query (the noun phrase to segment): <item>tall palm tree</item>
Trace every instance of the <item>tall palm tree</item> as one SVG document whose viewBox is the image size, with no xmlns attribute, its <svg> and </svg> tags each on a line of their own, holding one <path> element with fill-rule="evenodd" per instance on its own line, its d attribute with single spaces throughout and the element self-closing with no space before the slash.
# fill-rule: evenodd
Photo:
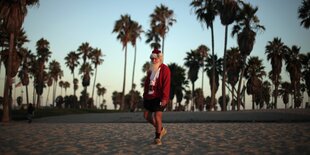
<svg viewBox="0 0 310 155">
<path fill-rule="evenodd" d="M 137 49 L 137 38 L 141 39 L 141 33 L 143 33 L 142 26 L 137 22 L 133 21 L 132 26 L 131 25 L 132 30 L 131 30 L 132 32 L 131 41 L 130 41 L 132 45 L 135 49 L 134 56 L 133 68 L 132 77 L 131 89 L 133 89 L 134 82 L 135 72 L 136 61 Z"/>
<path fill-rule="evenodd" d="M 82 74 L 81 79 L 82 77 L 82 85 L 84 88 L 84 92 L 81 94 L 85 95 L 87 95 L 83 97 L 87 97 L 87 98 L 83 98 L 85 99 L 83 104 L 83 108 L 86 108 L 87 106 L 88 99 L 87 87 L 90 85 L 90 77 L 93 73 L 93 69 L 91 65 L 89 64 L 91 63 L 86 62 L 84 65 L 83 63 L 79 71 L 79 74 Z"/>
<path fill-rule="evenodd" d="M 240 110 L 241 98 L 241 85 L 244 72 L 244 69 L 246 61 L 247 56 L 249 56 L 253 48 L 255 41 L 256 34 L 255 30 L 265 30 L 265 27 L 259 24 L 260 19 L 256 16 L 257 10 L 258 12 L 258 7 L 253 7 L 251 4 L 243 2 L 244 1 L 239 1 L 241 5 L 240 9 L 238 11 L 236 20 L 237 24 L 233 27 L 232 35 L 238 34 L 237 38 L 237 42 L 240 50 L 241 51 L 242 59 L 244 59 L 240 62 L 243 63 L 243 68 L 241 72 L 241 75 L 239 80 L 237 97 L 238 103 L 238 110 Z"/>
<path fill-rule="evenodd" d="M 15 1 L 7 0 L 4 0 L 0 1 L 0 19 L 2 19 L 5 30 L 9 33 L 10 33 L 10 42 L 8 58 L 8 66 L 12 66 L 13 62 L 14 44 L 14 37 L 17 31 L 18 33 L 20 29 L 21 28 L 24 21 L 24 19 L 27 13 L 27 8 L 28 6 L 32 6 L 38 4 L 38 0 L 27 0 Z M 11 96 L 9 89 L 13 86 L 12 85 L 11 67 L 8 67 L 7 71 L 6 71 L 8 76 L 7 76 L 5 84 L 4 94 L 3 113 L 2 122 L 9 122 L 10 118 L 9 117 L 9 96 Z"/>
<path fill-rule="evenodd" d="M 124 95 L 125 95 L 126 76 L 127 58 L 127 44 L 131 41 L 132 33 L 133 33 L 131 28 L 133 23 L 130 16 L 127 14 L 125 15 L 121 15 L 121 18 L 115 22 L 115 24 L 112 32 L 114 33 L 118 33 L 117 35 L 117 39 L 121 42 L 123 46 L 123 51 L 125 48 L 124 59 L 124 68 L 123 83 L 122 94 L 122 98 L 120 107 L 120 111 L 124 109 L 125 99 Z"/>
<path fill-rule="evenodd" d="M 26 101 L 28 107 L 29 101 L 28 89 L 29 81 L 29 72 L 31 64 L 30 65 L 31 59 L 31 57 L 35 57 L 34 56 L 31 52 L 30 50 L 24 48 L 23 47 L 21 51 L 22 55 L 22 66 L 18 74 L 18 76 L 20 79 L 23 85 L 24 87 L 25 85 L 26 91 Z"/>
<path fill-rule="evenodd" d="M 274 40 L 273 41 L 269 41 L 267 45 L 266 46 L 266 50 L 265 54 L 267 54 L 267 60 L 271 60 L 272 70 L 271 69 L 272 73 L 273 71 L 271 79 L 275 86 L 274 101 L 275 108 L 277 108 L 277 107 L 278 87 L 280 83 L 280 81 L 279 77 L 281 73 L 282 69 L 282 62 L 284 58 L 284 55 L 287 50 L 288 47 L 281 41 L 281 38 L 274 38 Z"/>
<path fill-rule="evenodd" d="M 219 8 L 221 22 L 225 27 L 225 33 L 224 50 L 223 63 L 222 88 L 222 98 L 224 110 L 225 111 L 227 110 L 226 101 L 226 52 L 227 44 L 228 26 L 231 24 L 235 21 L 237 14 L 238 6 L 236 1 L 234 0 L 223 0 L 221 5 L 219 5 L 220 10 Z"/>
<path fill-rule="evenodd" d="M 54 59 L 51 63 L 50 61 L 49 68 L 49 72 L 51 76 L 51 77 L 53 80 L 53 99 L 52 103 L 53 107 L 55 106 L 54 103 L 55 103 L 56 91 L 57 87 L 58 79 L 62 79 L 60 78 L 63 77 L 63 69 L 62 71 L 61 66 L 59 62 L 55 60 Z"/>
<path fill-rule="evenodd" d="M 240 57 L 241 57 L 239 48 L 236 48 L 232 47 L 231 49 L 227 50 L 226 56 L 227 55 L 226 59 L 227 71 L 227 78 L 228 82 L 231 86 L 231 102 L 232 110 L 235 110 L 235 104 L 237 100 L 237 98 L 235 98 L 235 85 L 237 84 L 239 76 L 240 70 L 241 72 L 241 67 L 242 67 L 240 62 L 239 61 Z"/>
<path fill-rule="evenodd" d="M 94 98 L 94 93 L 96 80 L 97 74 L 97 69 L 98 65 L 102 64 L 104 60 L 103 58 L 102 60 L 102 56 L 104 56 L 101 51 L 101 49 L 96 48 L 92 50 L 90 56 L 91 54 L 91 60 L 95 67 L 95 74 L 93 86 L 92 95 L 92 99 L 94 99 L 93 96 Z"/>
<path fill-rule="evenodd" d="M 90 54 L 93 49 L 89 44 L 88 42 L 85 42 L 81 44 L 77 50 L 79 55 L 82 55 L 83 62 L 80 68 L 80 74 L 84 74 L 82 76 L 82 84 L 84 88 L 84 91 L 82 95 L 88 95 L 87 92 L 87 87 L 88 87 L 90 83 L 90 79 L 89 68 L 91 68 L 91 66 L 88 62 L 87 60 L 91 58 L 91 54 Z M 84 96 L 81 98 L 85 99 L 84 101 L 85 103 L 83 104 L 85 109 L 86 106 L 87 107 L 88 98 L 83 98 Z"/>
<path fill-rule="evenodd" d="M 196 50 L 200 55 L 201 59 L 200 63 L 200 67 L 204 68 L 202 67 L 204 67 L 204 62 L 208 55 L 208 52 L 211 50 L 205 45 L 200 45 Z M 202 69 L 202 83 L 201 88 L 203 92 L 204 84 L 204 69 Z"/>
<path fill-rule="evenodd" d="M 213 107 L 214 111 L 216 109 L 215 105 L 216 101 L 215 97 L 217 90 L 218 92 L 219 80 L 219 75 L 222 74 L 222 69 L 223 59 L 221 58 L 218 59 L 217 55 L 210 55 L 206 60 L 205 71 L 207 71 L 207 75 L 209 78 L 210 85 L 211 87 L 211 91 L 213 90 L 215 91 L 214 96 L 214 105 L 212 102 L 212 97 L 211 95 L 211 100 L 209 109 L 210 111 Z M 215 81 L 215 85 L 212 85 L 212 82 Z M 213 60 L 215 60 L 215 65 L 213 65 Z M 213 76 L 213 71 L 215 71 L 215 76 Z"/>
<path fill-rule="evenodd" d="M 265 67 L 263 65 L 262 60 L 257 57 L 250 57 L 247 63 L 245 70 L 245 78 L 248 79 L 247 84 L 247 93 L 252 95 L 252 107 L 253 111 L 255 109 L 254 104 L 255 99 L 256 101 L 256 96 L 262 88 L 262 80 L 263 76 L 266 76 L 266 72 L 264 70 Z"/>
<path fill-rule="evenodd" d="M 78 60 L 79 60 L 79 54 L 74 51 L 70 51 L 72 52 L 69 52 L 67 56 L 63 59 L 65 59 L 65 63 L 70 70 L 73 76 L 73 82 L 75 78 L 75 68 L 78 67 L 79 63 L 80 64 Z M 74 92 L 74 96 L 76 96 L 76 88 L 75 90 L 73 86 Z M 73 83 L 74 85 L 74 82 Z"/>
<path fill-rule="evenodd" d="M 45 79 L 44 78 L 44 74 L 46 73 L 45 68 L 45 63 L 48 62 L 49 57 L 51 56 L 51 52 L 49 49 L 49 42 L 43 38 L 39 39 L 36 44 L 37 48 L 36 47 L 37 53 L 37 60 L 39 65 L 37 66 L 39 67 L 38 70 L 37 74 L 35 78 L 36 80 L 35 84 L 37 95 L 37 108 L 40 107 L 40 97 L 43 93 L 43 89 L 45 86 L 45 82 L 44 84 Z"/>
<path fill-rule="evenodd" d="M 194 100 L 195 81 L 198 79 L 198 74 L 200 66 L 200 63 L 202 59 L 202 57 L 200 57 L 200 53 L 194 50 L 191 50 L 191 52 L 186 52 L 187 55 L 185 59 L 184 57 L 185 62 L 184 64 L 187 68 L 188 66 L 188 79 L 191 81 L 192 85 L 192 94 Z M 195 109 L 193 101 L 192 104 L 192 105 Z"/>
<path fill-rule="evenodd" d="M 298 98 L 298 93 L 300 90 L 298 89 L 300 84 L 301 74 L 302 65 L 301 63 L 300 48 L 295 45 L 294 45 L 290 48 L 289 48 L 287 52 L 285 57 L 286 69 L 289 73 L 294 95 L 294 104 L 296 107 L 296 102 Z M 294 109 L 294 106 L 293 107 Z"/>
<path fill-rule="evenodd" d="M 309 29 L 310 25 L 310 0 L 303 0 L 301 5 L 298 9 L 299 17 L 301 20 L 300 25 L 304 26 L 307 29 Z"/>
<path fill-rule="evenodd" d="M 156 7 L 153 13 L 150 15 L 151 19 L 151 28 L 152 30 L 160 35 L 162 39 L 162 52 L 164 55 L 164 45 L 166 34 L 169 30 L 169 26 L 172 26 L 176 21 L 175 17 L 174 19 L 174 14 L 173 10 L 171 10 L 166 6 L 162 4 L 160 6 L 156 6 Z"/>
<path fill-rule="evenodd" d="M 219 4 L 217 0 L 193 0 L 190 5 L 191 6 L 195 9 L 195 13 L 197 16 L 197 18 L 201 23 L 205 23 L 207 27 L 211 29 L 212 51 L 212 58 L 216 58 L 214 56 L 214 31 L 213 22 L 218 14 L 219 13 L 218 8 L 218 4 Z M 212 89 L 211 92 L 211 105 L 215 105 L 215 89 Z M 215 88 L 215 70 L 212 70 L 212 76 L 211 88 Z M 215 66 L 215 60 L 212 61 L 213 66 Z"/>
</svg>

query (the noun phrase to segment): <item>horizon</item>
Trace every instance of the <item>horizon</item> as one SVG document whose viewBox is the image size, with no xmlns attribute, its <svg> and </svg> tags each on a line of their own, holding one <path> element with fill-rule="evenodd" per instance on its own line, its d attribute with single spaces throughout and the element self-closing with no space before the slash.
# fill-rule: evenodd
<svg viewBox="0 0 310 155">
<path fill-rule="evenodd" d="M 165 64 L 175 63 L 187 69 L 184 65 L 184 59 L 189 51 L 197 48 L 199 45 L 204 44 L 211 49 L 211 30 L 197 20 L 189 1 L 164 0 L 152 1 L 134 0 L 130 1 L 105 1 L 95 0 L 91 1 L 73 0 L 62 1 L 58 0 L 46 0 L 40 2 L 40 6 L 29 8 L 24 22 L 23 27 L 30 42 L 25 44 L 26 47 L 36 54 L 36 42 L 42 38 L 46 39 L 50 44 L 51 57 L 48 62 L 55 60 L 59 62 L 64 73 L 63 81 L 72 81 L 72 76 L 70 71 L 64 62 L 64 57 L 71 51 L 76 51 L 82 43 L 87 42 L 94 48 L 100 48 L 104 56 L 104 61 L 98 68 L 97 78 L 96 83 L 99 83 L 108 90 L 104 96 L 109 110 L 114 108 L 111 97 L 113 91 L 121 92 L 123 79 L 124 53 L 122 49 L 122 45 L 116 38 L 117 35 L 112 33 L 113 28 L 116 20 L 120 19 L 121 15 L 127 14 L 141 25 L 144 31 L 149 30 L 150 14 L 154 12 L 155 7 L 162 4 L 174 11 L 176 22 L 170 28 L 165 39 Z M 280 0 L 265 1 L 255 0 L 245 0 L 258 8 L 257 16 L 260 18 L 260 24 L 265 26 L 266 31 L 257 33 L 253 50 L 249 56 L 257 56 L 262 59 L 267 73 L 271 70 L 271 66 L 265 54 L 265 47 L 267 43 L 277 37 L 281 38 L 282 42 L 289 47 L 296 45 L 301 48 L 299 53 L 305 53 L 310 52 L 310 31 L 301 26 L 296 12 L 302 1 Z M 137 40 L 137 60 L 135 72 L 135 79 L 136 89 L 142 93 L 142 89 L 140 86 L 141 79 L 144 75 L 141 70 L 144 63 L 149 60 L 151 49 L 149 45 L 145 43 L 145 35 L 142 33 L 141 38 Z M 215 52 L 219 57 L 223 57 L 224 43 L 224 34 L 225 28 L 221 23 L 219 17 L 216 17 L 214 24 L 215 46 Z M 130 91 L 134 48 L 128 43 L 126 94 Z M 232 38 L 230 35 L 232 25 L 229 25 L 227 49 L 233 47 L 237 47 L 236 41 L 236 37 Z M 203 90 L 205 97 L 210 95 L 210 88 L 208 78 L 205 73 Z M 3 96 L 4 78 L 5 65 L 1 65 L 0 88 L 0 96 Z M 290 81 L 288 72 L 285 71 L 285 64 L 283 64 L 281 73 L 283 81 Z M 75 77 L 79 79 L 79 88 L 77 92 L 78 97 L 82 90 L 80 76 L 75 69 Z M 201 88 L 201 69 L 198 74 L 198 80 L 195 82 L 196 88 Z M 41 102 L 42 106 L 46 104 L 47 89 L 44 89 Z M 246 104 L 246 109 L 251 109 L 252 99 L 247 95 Z M 18 92 L 25 87 L 20 87 L 13 91 L 13 102 L 16 99 Z M 91 96 L 93 83 L 93 77 L 92 75 L 88 91 Z M 284 104 L 279 96 L 278 101 L 278 108 L 284 108 Z M 29 87 L 29 100 L 32 101 L 32 87 Z M 221 81 L 218 92 L 217 90 L 216 99 L 221 95 Z M 309 100 L 309 96 L 305 92 L 303 103 Z M 73 94 L 72 87 L 72 83 L 66 94 Z M 52 101 L 52 93 L 49 94 L 49 105 Z M 58 87 L 56 96 L 60 95 L 60 88 Z M 271 81 L 267 76 L 263 79 Z M 16 82 L 19 82 L 18 77 Z"/>
</svg>

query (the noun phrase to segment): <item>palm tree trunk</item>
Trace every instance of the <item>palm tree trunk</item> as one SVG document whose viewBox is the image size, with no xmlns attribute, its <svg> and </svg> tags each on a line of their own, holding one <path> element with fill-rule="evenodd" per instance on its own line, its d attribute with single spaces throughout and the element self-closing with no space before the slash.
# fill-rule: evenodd
<svg viewBox="0 0 310 155">
<path fill-rule="evenodd" d="M 73 81 L 72 85 L 73 83 L 73 88 L 74 96 L 76 96 L 76 91 L 74 87 L 74 83 L 75 75 L 73 70 Z"/>
<path fill-rule="evenodd" d="M 27 106 L 29 105 L 29 100 L 28 89 L 28 85 L 24 86 L 26 87 L 26 94 Z"/>
<path fill-rule="evenodd" d="M 122 93 L 122 98 L 120 108 L 120 110 L 124 110 L 125 98 L 125 92 L 126 78 L 126 74 L 127 60 L 127 46 L 126 44 L 125 51 L 125 53 L 124 60 L 125 58 L 124 67 L 123 84 Z"/>
<path fill-rule="evenodd" d="M 204 88 L 204 68 L 202 67 L 202 85 L 201 84 L 202 92 L 204 92 L 204 89 L 203 89 Z M 204 66 L 204 62 L 203 62 L 203 65 L 202 66 Z M 204 60 L 203 60 L 204 61 Z"/>
<path fill-rule="evenodd" d="M 36 104 L 35 105 L 36 101 L 35 103 L 36 98 L 35 87 L 33 85 L 33 100 L 32 100 L 34 108 Z"/>
<path fill-rule="evenodd" d="M 252 110 L 255 110 L 255 94 L 253 92 L 252 97 Z"/>
<path fill-rule="evenodd" d="M 38 94 L 37 97 L 37 104 L 36 108 L 38 109 L 40 106 L 40 96 L 42 96 Z"/>
<path fill-rule="evenodd" d="M 132 77 L 131 90 L 133 90 L 134 79 L 135 75 L 135 71 L 136 59 L 136 55 L 137 47 L 135 46 L 134 58 L 133 67 Z"/>
<path fill-rule="evenodd" d="M 162 42 L 162 53 L 164 56 L 164 47 L 165 35 L 164 35 L 162 39 L 163 39 Z"/>
<path fill-rule="evenodd" d="M 53 102 L 52 103 L 53 107 L 55 107 L 54 102 L 55 104 L 55 98 L 57 85 L 57 81 L 55 81 L 53 85 Z"/>
<path fill-rule="evenodd" d="M 94 81 L 93 85 L 92 96 L 93 101 L 95 101 L 93 97 L 94 95 L 95 86 L 97 74 L 97 67 L 96 65 L 95 74 Z"/>
<path fill-rule="evenodd" d="M 12 79 L 11 75 L 12 69 L 12 58 L 13 54 L 14 40 L 14 33 L 11 32 L 10 35 L 10 43 L 8 59 L 8 64 L 6 77 L 5 81 L 6 80 L 4 91 L 4 95 L 3 111 L 2 122 L 5 123 L 9 122 L 10 121 L 9 112 L 9 106 L 11 99 L 10 100 L 11 96 L 9 93 L 12 86 Z"/>
<path fill-rule="evenodd" d="M 48 103 L 50 90 L 50 87 L 48 87 L 47 97 L 46 100 L 46 104 L 45 102 L 46 106 Z"/>
<path fill-rule="evenodd" d="M 276 80 L 275 78 L 276 82 L 275 80 L 276 85 L 275 83 L 275 88 L 274 101 L 275 109 L 277 109 L 277 104 L 278 90 L 278 84 L 279 86 L 278 81 L 279 83 L 278 79 L 278 75 L 276 75 Z"/>
<path fill-rule="evenodd" d="M 193 106 L 193 111 L 195 111 L 195 102 L 194 104 L 195 93 L 194 95 L 195 85 L 193 81 L 192 84 L 192 105 L 191 110 Z"/>
<path fill-rule="evenodd" d="M 223 107 L 222 111 L 227 111 L 226 100 L 226 86 L 225 88 L 226 84 L 226 53 L 227 41 L 227 37 L 228 25 L 226 25 L 225 28 L 225 35 L 224 48 L 223 65 L 222 86 L 222 91 Z"/>
<path fill-rule="evenodd" d="M 238 87 L 237 94 L 237 100 L 238 104 L 237 108 L 238 112 L 240 110 L 241 100 L 241 89 L 242 79 L 244 74 L 244 70 L 246 58 L 244 55 L 243 61 L 241 73 L 239 79 Z"/>
<path fill-rule="evenodd" d="M 137 48 L 135 44 L 134 60 L 133 65 L 132 79 L 131 88 L 132 92 L 133 92 L 134 79 L 135 73 L 136 58 Z M 134 103 L 133 99 L 134 93 L 131 94 L 131 99 L 130 106 L 131 110 L 133 107 L 133 101 Z"/>
<path fill-rule="evenodd" d="M 211 105 L 210 109 L 214 108 L 215 106 L 215 64 L 214 49 L 214 37 L 213 22 L 210 27 L 211 27 L 211 31 L 212 47 L 212 67 L 213 65 L 212 72 L 212 83 L 211 98 Z"/>
</svg>

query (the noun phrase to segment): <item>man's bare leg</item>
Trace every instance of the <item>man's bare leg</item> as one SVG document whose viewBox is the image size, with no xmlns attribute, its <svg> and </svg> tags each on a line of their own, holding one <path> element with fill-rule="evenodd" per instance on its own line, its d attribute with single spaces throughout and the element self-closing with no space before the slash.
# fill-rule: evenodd
<svg viewBox="0 0 310 155">
<path fill-rule="evenodd" d="M 156 127 L 156 133 L 161 133 L 162 127 L 162 112 L 160 111 L 156 111 L 155 114 L 155 118 L 156 124 L 155 129 Z"/>
<path fill-rule="evenodd" d="M 153 113 L 146 110 L 145 112 L 144 110 L 144 118 L 151 124 L 155 127 L 155 131 L 156 129 L 156 123 L 155 118 L 151 115 L 153 115 Z"/>
</svg>

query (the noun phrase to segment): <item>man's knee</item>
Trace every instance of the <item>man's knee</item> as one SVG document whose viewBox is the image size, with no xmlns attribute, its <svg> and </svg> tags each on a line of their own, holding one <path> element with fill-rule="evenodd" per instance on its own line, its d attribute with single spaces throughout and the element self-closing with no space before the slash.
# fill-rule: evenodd
<svg viewBox="0 0 310 155">
<path fill-rule="evenodd" d="M 144 113 L 143 117 L 147 120 L 151 119 L 150 118 L 150 113 L 148 112 L 144 112 Z"/>
</svg>

